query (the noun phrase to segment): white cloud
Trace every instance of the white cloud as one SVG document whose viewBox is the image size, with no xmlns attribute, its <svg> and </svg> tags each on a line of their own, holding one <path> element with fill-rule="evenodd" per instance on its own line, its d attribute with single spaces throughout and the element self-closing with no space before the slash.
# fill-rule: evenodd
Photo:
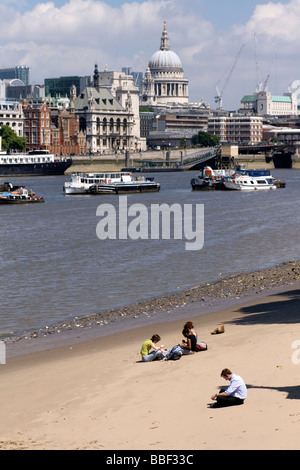
<svg viewBox="0 0 300 470">
<path fill-rule="evenodd" d="M 292 42 L 300 38 L 300 0 L 292 0 L 286 4 L 271 2 L 264 5 L 258 5 L 255 9 L 254 13 L 249 21 L 243 29 L 249 34 L 255 32 L 264 36 L 266 40 L 270 41 L 274 40 L 277 42 L 278 40 Z"/>
<path fill-rule="evenodd" d="M 0 3 L 1 28 L 0 33 L 0 66 L 11 66 L 15 64 L 25 64 L 30 66 L 31 82 L 43 83 L 44 78 L 65 75 L 88 75 L 93 73 L 94 66 L 97 62 L 101 71 L 107 63 L 110 70 L 120 70 L 122 66 L 132 66 L 135 70 L 144 72 L 149 58 L 159 48 L 163 21 L 166 20 L 171 47 L 179 56 L 183 64 L 185 75 L 189 80 L 190 101 L 198 101 L 202 97 L 214 107 L 215 84 L 230 67 L 241 45 L 245 43 L 245 48 L 227 85 L 223 100 L 225 106 L 237 107 L 242 96 L 253 92 L 256 84 L 253 33 L 257 34 L 258 48 L 258 57 L 264 77 L 269 72 L 270 64 L 274 64 L 269 83 L 273 86 L 277 85 L 276 94 L 285 92 L 289 83 L 298 78 L 298 42 L 300 34 L 300 0 L 291 0 L 287 3 L 273 2 L 257 5 L 248 21 L 240 25 L 228 25 L 228 29 L 219 34 L 212 24 L 204 19 L 201 13 L 202 2 L 192 0 L 188 3 L 177 0 L 149 0 L 124 3 L 118 8 L 110 6 L 108 2 L 97 0 L 71 0 L 57 8 L 53 2 L 42 2 L 22 13 L 17 11 L 13 0 Z"/>
</svg>

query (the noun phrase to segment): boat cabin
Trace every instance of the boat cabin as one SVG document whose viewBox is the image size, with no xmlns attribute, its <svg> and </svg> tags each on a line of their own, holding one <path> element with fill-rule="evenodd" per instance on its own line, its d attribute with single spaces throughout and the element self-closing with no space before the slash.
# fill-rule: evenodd
<svg viewBox="0 0 300 470">
<path fill-rule="evenodd" d="M 115 182 L 127 182 L 132 180 L 132 175 L 128 172 L 113 172 L 109 173 L 104 171 L 103 173 L 91 173 L 93 174 L 85 173 L 86 174 L 80 173 L 73 173 L 71 176 L 71 182 L 74 183 L 91 184 L 95 184 Z"/>
</svg>

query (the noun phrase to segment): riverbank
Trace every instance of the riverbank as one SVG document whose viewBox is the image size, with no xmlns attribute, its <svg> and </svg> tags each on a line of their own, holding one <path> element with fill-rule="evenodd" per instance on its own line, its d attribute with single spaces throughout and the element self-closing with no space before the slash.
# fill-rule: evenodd
<svg viewBox="0 0 300 470">
<path fill-rule="evenodd" d="M 110 171 L 119 171 L 126 166 L 125 156 L 121 154 L 119 155 L 107 155 L 83 157 L 79 156 L 72 157 L 73 161 L 72 165 L 66 172 L 67 175 L 73 172 L 95 172 L 103 170 Z M 247 155 L 240 155 L 235 158 L 235 163 L 238 164 L 244 165 L 248 168 L 263 169 L 274 169 L 274 164 L 272 160 L 267 163 L 264 154 L 249 154 Z M 150 151 L 138 153 L 136 152 L 131 154 L 129 164 L 130 167 L 139 167 L 141 161 L 158 161 L 162 162 L 166 161 L 166 153 L 165 149 L 160 151 Z M 170 161 L 179 161 L 182 155 L 188 155 L 195 153 L 196 149 L 172 149 L 170 153 Z M 293 169 L 300 169 L 300 159 L 298 155 L 292 157 L 293 163 Z"/>
<path fill-rule="evenodd" d="M 251 300 L 266 294 L 275 292 L 283 287 L 300 280 L 300 261 L 293 260 L 286 263 L 254 272 L 244 273 L 238 273 L 230 277 L 224 277 L 219 273 L 220 280 L 214 283 L 209 283 L 194 286 L 189 289 L 169 295 L 115 309 L 109 310 L 103 313 L 79 317 L 51 326 L 46 325 L 42 328 L 31 331 L 27 331 L 17 336 L 2 339 L 6 342 L 8 358 L 15 356 L 72 343 L 79 342 L 116 333 L 127 329 L 131 329 L 157 322 L 163 322 L 175 320 L 181 318 L 207 314 L 221 309 L 233 307 L 245 300 Z"/>
<path fill-rule="evenodd" d="M 300 339 L 297 328 L 299 321 L 300 268 L 298 260 L 254 273 L 236 275 L 212 285 L 199 286 L 174 296 L 117 310 L 113 314 L 130 313 L 144 319 L 146 304 L 151 320 L 146 322 L 133 318 L 133 326 L 129 329 L 88 339 L 80 326 L 77 335 L 82 338 L 57 347 L 9 358 L 6 365 L 0 365 L 1 383 L 0 398 L 4 405 L 0 428 L 0 449 L 54 449 L 147 450 L 156 451 L 160 449 L 174 450 L 259 449 L 299 449 L 298 431 L 300 415 L 299 356 L 296 349 Z M 167 348 L 181 341 L 181 330 L 188 313 L 194 324 L 200 339 L 207 342 L 208 350 L 176 361 L 141 363 L 139 353 L 142 342 L 153 334 L 158 332 Z M 220 371 L 227 366 L 243 377 L 248 387 L 248 398 L 243 406 L 218 410 L 210 408 L 211 396 L 225 383 L 220 377 Z M 216 336 L 210 333 L 220 324 L 224 324 L 225 332 Z M 194 426 L 190 426 L 186 410 L 192 410 Z M 210 313 L 204 313 L 203 304 L 210 304 Z M 166 317 L 158 315 L 159 310 L 171 314 Z M 183 426 L 185 432 L 173 432 Z M 225 304 L 230 298 L 231 306 Z"/>
</svg>

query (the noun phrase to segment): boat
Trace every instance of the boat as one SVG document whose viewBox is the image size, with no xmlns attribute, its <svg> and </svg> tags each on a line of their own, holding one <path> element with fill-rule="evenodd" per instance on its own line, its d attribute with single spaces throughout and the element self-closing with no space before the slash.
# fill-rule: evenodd
<svg viewBox="0 0 300 470">
<path fill-rule="evenodd" d="M 64 183 L 64 190 L 65 194 L 117 194 L 137 192 L 152 192 L 159 191 L 160 187 L 160 184 L 153 181 L 153 178 L 138 177 L 134 180 L 130 172 L 103 172 L 101 173 L 72 173 L 70 180 Z"/>
<path fill-rule="evenodd" d="M 36 203 L 40 203 L 44 202 L 44 198 L 41 196 L 37 196 L 32 190 L 28 191 L 26 188 L 13 186 L 11 183 L 4 183 L 4 185 L 7 189 L 0 193 L 0 204 L 21 204 Z"/>
<path fill-rule="evenodd" d="M 59 157 L 54 154 L 50 154 L 49 151 L 43 150 L 35 150 L 37 151 L 32 151 L 26 154 L 8 154 L 0 153 L 0 177 L 9 176 L 40 176 L 63 175 L 66 170 L 72 165 L 72 158 Z"/>
<path fill-rule="evenodd" d="M 246 191 L 267 190 L 272 190 L 278 187 L 274 184 L 274 180 L 269 170 L 254 170 L 242 170 L 236 171 L 230 178 L 225 178 L 223 182 L 225 189 L 232 190 Z"/>
<path fill-rule="evenodd" d="M 278 178 L 273 178 L 274 183 L 277 188 L 285 188 L 286 186 L 286 185 L 285 181 L 282 180 Z"/>
<path fill-rule="evenodd" d="M 232 169 L 212 169 L 209 165 L 200 170 L 199 174 L 191 180 L 191 185 L 193 190 L 214 190 L 225 189 L 223 183 L 225 178 L 232 176 L 236 172 Z"/>
<path fill-rule="evenodd" d="M 131 173 L 127 172 L 114 172 L 88 173 L 76 172 L 71 174 L 70 179 L 64 183 L 64 190 L 65 194 L 89 194 L 90 188 L 95 185 L 101 183 L 112 183 L 124 181 L 132 181 Z"/>
</svg>

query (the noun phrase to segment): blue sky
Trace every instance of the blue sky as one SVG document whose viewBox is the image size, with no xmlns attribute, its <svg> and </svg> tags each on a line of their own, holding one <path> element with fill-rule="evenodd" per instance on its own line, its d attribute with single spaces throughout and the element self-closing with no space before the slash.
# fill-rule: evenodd
<svg viewBox="0 0 300 470">
<path fill-rule="evenodd" d="M 0 67 L 18 64 L 30 65 L 31 83 L 43 83 L 45 78 L 66 75 L 88 75 L 93 73 L 95 63 L 103 70 L 107 63 L 108 70 L 120 70 L 124 66 L 131 66 L 134 70 L 144 72 L 151 56 L 159 47 L 164 20 L 167 24 L 171 49 L 178 54 L 182 63 L 185 77 L 189 79 L 190 102 L 206 101 L 213 109 L 217 81 L 223 94 L 223 106 L 229 109 L 236 109 L 243 95 L 254 93 L 260 80 L 265 81 L 273 95 L 288 92 L 288 87 L 300 78 L 298 63 L 298 45 L 300 41 L 300 0 L 265 1 L 261 0 L 152 0 L 145 1 L 99 0 L 55 0 L 51 1 L 25 0 L 0 0 Z M 229 72 L 242 45 L 242 51 L 231 74 Z"/>
</svg>

